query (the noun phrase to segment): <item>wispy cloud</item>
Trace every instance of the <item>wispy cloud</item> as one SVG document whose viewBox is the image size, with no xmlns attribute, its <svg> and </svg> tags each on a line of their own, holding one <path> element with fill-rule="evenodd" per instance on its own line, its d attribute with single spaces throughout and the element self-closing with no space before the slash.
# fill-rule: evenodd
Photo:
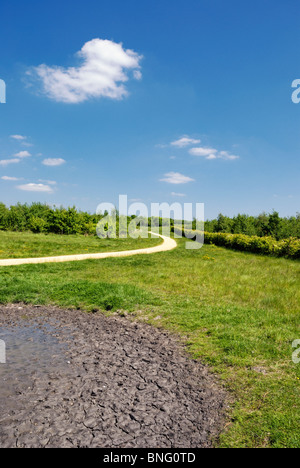
<svg viewBox="0 0 300 468">
<path fill-rule="evenodd" d="M 228 153 L 230 152 L 224 151 L 222 151 L 218 153 L 218 157 L 222 159 L 229 160 L 234 160 L 239 159 L 239 156 Z"/>
<path fill-rule="evenodd" d="M 32 156 L 30 155 L 32 154 L 27 151 L 21 151 L 17 153 L 14 156 L 18 158 L 24 158 Z"/>
<path fill-rule="evenodd" d="M 171 192 L 171 196 L 176 197 L 186 197 L 186 194 L 183 193 Z"/>
<path fill-rule="evenodd" d="M 16 164 L 20 162 L 22 160 L 20 159 L 13 158 L 13 159 L 4 160 L 0 160 L 0 165 L 2 166 L 6 166 L 12 164 Z"/>
<path fill-rule="evenodd" d="M 24 136 L 16 134 L 17 135 L 12 135 L 9 137 L 15 140 L 21 141 L 25 141 L 27 138 L 28 137 Z"/>
<path fill-rule="evenodd" d="M 14 134 L 16 135 L 10 135 L 10 139 L 11 138 L 17 141 L 23 145 L 21 146 L 32 147 L 33 145 L 33 144 L 27 141 L 27 137 L 22 135 Z"/>
<path fill-rule="evenodd" d="M 48 185 L 53 185 L 51 186 L 57 185 L 57 182 L 56 181 L 48 180 L 39 179 L 39 182 L 44 183 Z"/>
<path fill-rule="evenodd" d="M 33 192 L 37 192 L 52 193 L 53 191 L 52 187 L 48 186 L 50 185 L 31 183 L 26 184 L 17 186 L 18 189 L 24 191 Z"/>
<path fill-rule="evenodd" d="M 202 141 L 198 139 L 194 139 L 187 136 L 184 136 L 179 139 L 172 142 L 171 143 L 172 146 L 175 146 L 181 148 L 186 147 L 192 145 L 200 144 L 201 142 Z"/>
<path fill-rule="evenodd" d="M 226 151 L 218 151 L 218 150 L 214 148 L 204 147 L 196 147 L 189 150 L 190 155 L 203 157 L 209 160 L 221 159 L 228 160 L 234 160 L 239 159 L 239 156 L 234 155 Z"/>
<path fill-rule="evenodd" d="M 131 50 L 125 50 L 122 44 L 107 40 L 103 40 L 98 38 L 85 43 L 81 50 L 76 54 L 83 62 L 81 66 L 65 68 L 58 66 L 49 66 L 43 64 L 28 71 L 28 75 L 34 78 L 38 78 L 42 82 L 43 92 L 50 98 L 58 102 L 71 103 L 80 103 L 92 98 L 96 98 L 105 97 L 113 99 L 120 99 L 129 94 L 124 84 L 129 80 L 128 73 L 129 69 L 133 71 L 133 78 L 137 80 L 141 80 L 140 63 L 142 56 Z"/>
<path fill-rule="evenodd" d="M 189 150 L 189 153 L 195 156 L 200 156 L 207 157 L 213 154 L 217 153 L 217 150 L 213 148 L 200 147 L 196 147 Z"/>
<path fill-rule="evenodd" d="M 134 78 L 139 81 L 140 80 L 142 79 L 142 74 L 140 70 L 134 70 L 133 73 Z"/>
<path fill-rule="evenodd" d="M 183 184 L 194 181 L 194 179 L 177 172 L 170 172 L 165 174 L 163 179 L 160 179 L 160 181 L 165 182 L 172 184 Z"/>
<path fill-rule="evenodd" d="M 60 166 L 66 163 L 66 161 L 64 159 L 60 158 L 46 158 L 48 159 L 44 159 L 42 162 L 43 165 L 52 167 L 59 166 Z"/>
<path fill-rule="evenodd" d="M 12 177 L 6 176 L 2 176 L 1 179 L 7 181 L 18 181 L 23 179 L 21 178 Z"/>
<path fill-rule="evenodd" d="M 194 146 L 200 144 L 202 140 L 189 137 L 188 135 L 184 135 L 184 136 L 170 143 L 171 146 L 179 148 L 186 148 L 192 146 L 194 147 L 188 149 L 189 153 L 194 156 L 204 157 L 209 160 L 221 159 L 226 160 L 236 160 L 240 157 L 227 151 L 221 151 L 215 148 L 211 147 L 199 146 Z M 161 147 L 165 147 L 167 145 L 160 145 Z"/>
</svg>

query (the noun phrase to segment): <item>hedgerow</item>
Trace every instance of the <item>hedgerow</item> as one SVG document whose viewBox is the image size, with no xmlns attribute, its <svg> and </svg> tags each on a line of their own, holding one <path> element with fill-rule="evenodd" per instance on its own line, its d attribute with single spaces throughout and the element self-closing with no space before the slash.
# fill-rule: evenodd
<svg viewBox="0 0 300 468">
<path fill-rule="evenodd" d="M 271 237 L 277 240 L 285 239 L 290 237 L 294 237 L 300 239 L 300 213 L 298 213 L 294 216 L 281 218 L 278 212 L 274 211 L 272 214 L 262 213 L 257 216 L 251 216 L 244 214 L 239 214 L 232 218 L 219 214 L 217 219 L 205 221 L 205 231 L 215 233 L 244 234 L 250 236 L 267 237 Z M 197 229 L 195 221 L 193 223 L 193 229 Z"/>
<path fill-rule="evenodd" d="M 214 233 L 208 232 L 204 232 L 204 240 L 205 244 L 211 244 L 236 250 L 265 255 L 269 255 L 279 257 L 284 257 L 292 259 L 300 259 L 300 239 L 294 238 L 292 237 L 278 241 L 270 236 L 261 237 L 255 236 L 250 236 L 242 234 Z M 180 228 L 174 228 L 173 231 L 177 234 L 190 238 L 195 238 L 197 234 L 201 234 L 200 231 L 185 230 Z"/>
</svg>

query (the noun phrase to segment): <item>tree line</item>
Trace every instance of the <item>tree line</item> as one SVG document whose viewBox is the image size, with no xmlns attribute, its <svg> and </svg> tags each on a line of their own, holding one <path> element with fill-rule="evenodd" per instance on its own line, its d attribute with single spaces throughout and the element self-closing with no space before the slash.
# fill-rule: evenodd
<svg viewBox="0 0 300 468">
<path fill-rule="evenodd" d="M 100 220 L 109 213 L 98 214 L 92 214 L 78 210 L 74 207 L 65 208 L 63 207 L 51 207 L 45 204 L 40 203 L 24 204 L 19 203 L 8 208 L 4 203 L 0 203 L 0 230 L 13 231 L 31 231 L 35 233 L 77 234 L 96 235 L 96 227 Z M 206 221 L 204 230 L 209 233 L 218 233 L 241 234 L 252 236 L 264 237 L 268 236 L 278 240 L 294 237 L 300 239 L 300 212 L 294 217 L 281 218 L 275 210 L 272 214 L 263 213 L 255 217 L 244 214 L 240 214 L 231 218 L 221 214 L 215 219 Z M 170 224 L 171 227 L 180 225 L 181 221 L 171 220 L 160 217 L 153 217 L 146 219 L 141 219 L 141 224 L 151 226 L 161 226 Z M 127 216 L 128 223 L 137 216 Z M 196 229 L 196 219 L 191 224 L 192 229 Z M 117 221 L 119 218 L 118 211 L 116 211 Z"/>
<path fill-rule="evenodd" d="M 291 237 L 300 238 L 300 213 L 297 213 L 296 216 L 281 218 L 278 212 L 274 211 L 271 214 L 263 213 L 257 216 L 251 216 L 244 214 L 239 214 L 236 216 L 231 218 L 221 214 L 215 219 L 205 222 L 205 232 L 216 233 L 245 234 L 245 235 L 263 237 L 270 236 L 277 240 L 285 239 Z"/>
<path fill-rule="evenodd" d="M 91 214 L 87 212 L 77 210 L 75 207 L 63 208 L 65 207 L 50 207 L 49 205 L 40 203 L 24 204 L 19 203 L 15 205 L 8 207 L 3 203 L 0 202 L 0 230 L 21 232 L 26 231 L 30 231 L 34 233 L 53 233 L 63 235 L 77 234 L 88 235 L 96 235 L 96 228 L 98 223 L 110 213 L 106 212 L 99 214 Z M 142 218 L 138 217 L 137 224 L 143 226 L 161 226 L 169 224 L 174 227 L 174 220 L 168 220 L 162 217 Z M 121 217 L 116 209 L 114 215 L 116 217 L 117 233 L 119 233 L 119 219 L 121 228 Z M 127 217 L 127 226 L 134 219 L 138 216 L 133 215 Z M 124 226 L 124 216 L 122 216 L 122 229 Z M 108 221 L 106 230 L 109 230 L 109 226 L 110 222 Z"/>
</svg>

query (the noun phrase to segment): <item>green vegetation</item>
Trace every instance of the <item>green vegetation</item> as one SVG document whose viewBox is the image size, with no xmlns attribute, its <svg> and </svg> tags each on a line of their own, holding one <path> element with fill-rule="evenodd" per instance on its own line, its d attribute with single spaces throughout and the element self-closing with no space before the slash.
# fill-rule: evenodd
<svg viewBox="0 0 300 468">
<path fill-rule="evenodd" d="M 66 209 L 62 207 L 56 207 L 52 208 L 45 204 L 38 203 L 34 203 L 30 205 L 17 203 L 19 204 L 8 208 L 2 203 L 0 203 L 0 230 L 15 231 L 21 232 L 30 231 L 36 233 L 75 234 L 87 234 L 96 235 L 96 227 L 100 220 L 109 213 L 106 212 L 98 215 L 79 211 L 74 207 L 70 207 Z M 220 214 L 216 220 L 205 221 L 205 231 L 213 233 L 246 234 L 244 235 L 263 237 L 267 236 L 279 240 L 291 237 L 300 239 L 300 214 L 298 213 L 296 217 L 284 218 L 280 218 L 276 211 L 271 214 L 263 213 L 256 217 L 238 214 L 236 217 L 230 218 Z M 141 224 L 149 226 L 180 225 L 181 221 L 159 217 L 153 217 L 151 218 L 139 218 Z M 126 218 L 122 217 L 122 228 L 120 232 L 125 229 L 136 216 L 131 216 Z M 116 210 L 117 230 L 119 234 L 119 223 L 120 217 Z M 191 224 L 190 229 L 196 229 L 196 219 Z"/>
<path fill-rule="evenodd" d="M 280 218 L 278 212 L 275 211 L 271 214 L 263 213 L 256 217 L 243 214 L 239 214 L 232 218 L 230 218 L 220 214 L 217 219 L 208 221 L 205 222 L 205 232 L 220 233 L 243 234 L 250 236 L 255 236 L 262 237 L 269 236 L 279 240 L 291 237 L 294 237 L 300 239 L 300 213 L 297 213 L 296 217 Z M 195 222 L 192 229 L 196 229 Z"/>
<path fill-rule="evenodd" d="M 300 337 L 300 263 L 283 258 L 276 258 L 235 251 L 212 245 L 204 245 L 200 250 L 185 250 L 186 239 L 177 240 L 178 248 L 172 251 L 151 255 L 60 264 L 30 265 L 0 268 L 0 303 L 23 302 L 35 304 L 54 304 L 62 307 L 79 308 L 87 311 L 102 310 L 109 314 L 117 310 L 126 311 L 136 319 L 143 320 L 176 333 L 194 357 L 200 359 L 208 364 L 228 390 L 230 397 L 230 407 L 225 428 L 217 445 L 223 447 L 300 447 L 300 364 L 292 363 L 292 342 Z M 93 238 L 87 237 L 82 242 L 91 242 Z"/>
<path fill-rule="evenodd" d="M 96 225 L 103 216 L 97 215 L 91 215 L 87 213 L 77 211 L 74 207 L 66 209 L 62 208 L 51 208 L 47 205 L 39 203 L 34 203 L 31 205 L 17 203 L 19 204 L 8 208 L 2 203 L 0 203 L 0 230 L 15 231 L 23 232 L 26 231 L 31 231 L 35 233 L 75 234 L 91 234 L 95 235 L 96 229 Z"/>
<path fill-rule="evenodd" d="M 110 238 L 114 233 L 114 215 L 116 219 L 116 234 L 122 236 L 127 231 L 130 224 L 135 220 L 133 230 L 136 226 L 156 226 L 169 225 L 174 226 L 174 221 L 160 217 L 144 218 L 138 217 L 134 215 L 126 217 L 120 216 L 117 210 L 109 216 L 107 212 L 99 214 L 92 214 L 80 211 L 77 211 L 75 207 L 70 207 L 66 209 L 63 207 L 56 207 L 52 208 L 45 204 L 38 203 L 34 203 L 30 205 L 18 203 L 18 205 L 7 207 L 2 203 L 0 203 L 0 230 L 22 232 L 30 231 L 34 233 L 51 233 L 65 235 L 77 234 L 92 235 L 96 236 L 96 229 L 99 222 L 105 217 L 104 228 Z"/>
<path fill-rule="evenodd" d="M 0 231 L 0 259 L 17 258 L 27 258 L 66 255 L 121 251 L 139 249 L 151 247 L 159 244 L 162 242 L 160 238 L 148 239 L 130 239 L 102 239 L 92 236 L 83 236 L 77 235 L 61 236 L 53 234 L 33 234 L 29 232 L 23 232 L 25 233 Z"/>
<path fill-rule="evenodd" d="M 206 231 L 204 234 L 204 242 L 207 244 L 212 244 L 236 250 L 265 255 L 269 255 L 279 257 L 284 257 L 292 259 L 300 259 L 300 239 L 294 238 L 289 238 L 278 241 L 272 237 L 267 237 L 249 236 L 242 234 L 212 233 Z M 176 234 L 184 235 L 190 239 L 195 238 L 197 234 L 202 235 L 201 231 L 188 230 L 175 227 L 173 230 Z"/>
</svg>

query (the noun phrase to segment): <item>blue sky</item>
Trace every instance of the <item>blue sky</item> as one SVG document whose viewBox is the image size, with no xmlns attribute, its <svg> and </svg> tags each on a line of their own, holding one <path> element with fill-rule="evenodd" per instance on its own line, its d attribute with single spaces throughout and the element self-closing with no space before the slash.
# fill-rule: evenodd
<svg viewBox="0 0 300 468">
<path fill-rule="evenodd" d="M 67 206 L 71 205 L 93 212 L 100 202 L 117 203 L 119 194 L 127 194 L 129 200 L 140 200 L 147 204 L 151 202 L 205 202 L 206 219 L 215 217 L 221 212 L 230 216 L 240 213 L 257 214 L 275 209 L 283 216 L 295 215 L 300 210 L 299 157 L 300 104 L 296 105 L 291 100 L 293 80 L 300 79 L 300 5 L 298 0 L 223 0 L 105 1 L 97 0 L 32 1 L 2 0 L 0 6 L 1 30 L 0 78 L 6 81 L 8 101 L 0 106 L 0 199 L 8 205 L 18 202 L 38 201 Z"/>
</svg>

